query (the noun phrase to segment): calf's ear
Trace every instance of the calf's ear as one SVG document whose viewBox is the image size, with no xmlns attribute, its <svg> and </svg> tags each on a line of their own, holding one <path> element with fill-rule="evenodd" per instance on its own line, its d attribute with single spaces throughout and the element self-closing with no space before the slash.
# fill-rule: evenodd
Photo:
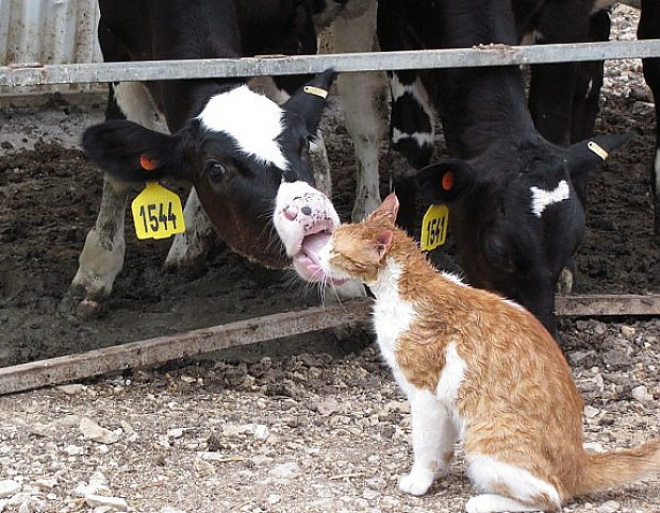
<svg viewBox="0 0 660 513">
<path fill-rule="evenodd" d="M 459 159 L 448 159 L 440 163 L 432 164 L 421 169 L 415 177 L 420 194 L 423 198 L 432 203 L 441 203 L 454 201 L 464 195 L 472 189 L 476 182 L 476 174 L 474 168 L 466 161 Z"/>
<path fill-rule="evenodd" d="M 85 155 L 116 180 L 127 182 L 142 182 L 158 180 L 165 177 L 184 178 L 183 153 L 180 149 L 182 137 L 180 133 L 169 135 L 154 131 L 127 120 L 110 120 L 87 129 L 83 134 L 82 145 Z"/>
<path fill-rule="evenodd" d="M 331 86 L 336 75 L 334 69 L 330 68 L 321 73 L 317 74 L 313 79 L 297 90 L 291 98 L 284 104 L 284 108 L 289 112 L 295 113 L 304 120 L 309 134 L 314 134 L 320 122 L 322 114 L 328 103 L 327 98 Z"/>
<path fill-rule="evenodd" d="M 610 153 L 627 142 L 635 136 L 636 132 L 631 131 L 623 134 L 611 134 L 599 135 L 580 142 L 576 143 L 569 147 L 567 159 L 568 167 L 573 178 L 581 175 L 608 158 Z"/>
</svg>

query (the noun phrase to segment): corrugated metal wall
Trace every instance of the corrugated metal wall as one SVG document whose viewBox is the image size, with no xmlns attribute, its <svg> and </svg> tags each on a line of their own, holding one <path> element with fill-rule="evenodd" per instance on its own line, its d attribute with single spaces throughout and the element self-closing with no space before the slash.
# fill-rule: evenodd
<svg viewBox="0 0 660 513">
<path fill-rule="evenodd" d="M 0 0 L 0 65 L 23 63 L 57 64 L 66 63 L 100 62 L 101 56 L 97 41 L 96 32 L 99 17 L 97 0 Z M 13 90 L 6 88 L 0 88 L 0 95 L 52 92 L 55 88 L 17 88 Z M 64 92 L 90 89 L 86 86 L 58 86 L 56 90 Z"/>
</svg>

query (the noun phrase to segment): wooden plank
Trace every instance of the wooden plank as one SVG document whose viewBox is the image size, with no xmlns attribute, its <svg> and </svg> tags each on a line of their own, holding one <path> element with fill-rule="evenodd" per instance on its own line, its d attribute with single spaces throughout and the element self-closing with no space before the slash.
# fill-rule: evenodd
<svg viewBox="0 0 660 513">
<path fill-rule="evenodd" d="M 161 337 L 45 360 L 0 369 L 0 395 L 18 392 L 55 384 L 59 384 L 123 370 L 150 366 L 232 347 L 236 347 L 345 325 L 367 322 L 371 301 L 356 300 L 327 307 L 316 307 L 301 311 L 283 313 L 241 321 L 222 326 L 213 327 L 175 335 Z M 589 295 L 556 297 L 555 310 L 559 316 L 660 316 L 660 295 Z"/>
<path fill-rule="evenodd" d="M 585 295 L 583 296 L 573 296 L 557 297 L 555 303 L 555 314 L 562 316 L 645 316 L 660 316 L 660 295 Z"/>
<path fill-rule="evenodd" d="M 48 359 L 0 369 L 0 395 L 18 392 L 55 384 L 59 384 L 132 368 L 151 366 L 232 347 L 242 346 L 325 329 L 364 322 L 368 319 L 370 301 L 355 300 L 338 305 L 311 308 L 306 310 L 276 314 L 170 336 L 159 337 L 57 358 Z"/>
</svg>

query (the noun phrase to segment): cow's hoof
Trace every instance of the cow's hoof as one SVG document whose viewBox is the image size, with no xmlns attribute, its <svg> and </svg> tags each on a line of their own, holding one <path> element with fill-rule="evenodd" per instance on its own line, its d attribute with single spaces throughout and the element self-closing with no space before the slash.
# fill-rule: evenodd
<svg viewBox="0 0 660 513">
<path fill-rule="evenodd" d="M 79 288 L 74 286 L 69 290 L 60 303 L 58 309 L 59 313 L 68 316 L 84 319 L 98 316 L 101 309 L 101 305 L 99 301 L 87 298 L 84 297 L 84 291 L 76 290 Z"/>
<path fill-rule="evenodd" d="M 78 305 L 75 312 L 77 317 L 86 318 L 97 316 L 100 310 L 100 306 L 99 302 L 89 299 L 83 299 Z"/>
<path fill-rule="evenodd" d="M 556 285 L 556 291 L 558 295 L 570 295 L 572 291 L 573 287 L 574 279 L 574 271 L 568 267 L 562 268 L 562 270 Z"/>
</svg>

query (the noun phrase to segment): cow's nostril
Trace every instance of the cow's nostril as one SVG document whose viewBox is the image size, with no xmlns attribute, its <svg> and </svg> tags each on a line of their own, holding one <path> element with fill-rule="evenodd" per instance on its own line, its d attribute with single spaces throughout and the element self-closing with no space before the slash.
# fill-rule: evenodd
<svg viewBox="0 0 660 513">
<path fill-rule="evenodd" d="M 311 215 L 312 211 L 310 207 L 306 205 L 301 208 L 301 212 L 305 215 Z"/>
<path fill-rule="evenodd" d="M 295 220 L 298 214 L 298 210 L 297 207 L 293 206 L 288 206 L 283 209 L 284 216 L 289 220 Z"/>
</svg>

